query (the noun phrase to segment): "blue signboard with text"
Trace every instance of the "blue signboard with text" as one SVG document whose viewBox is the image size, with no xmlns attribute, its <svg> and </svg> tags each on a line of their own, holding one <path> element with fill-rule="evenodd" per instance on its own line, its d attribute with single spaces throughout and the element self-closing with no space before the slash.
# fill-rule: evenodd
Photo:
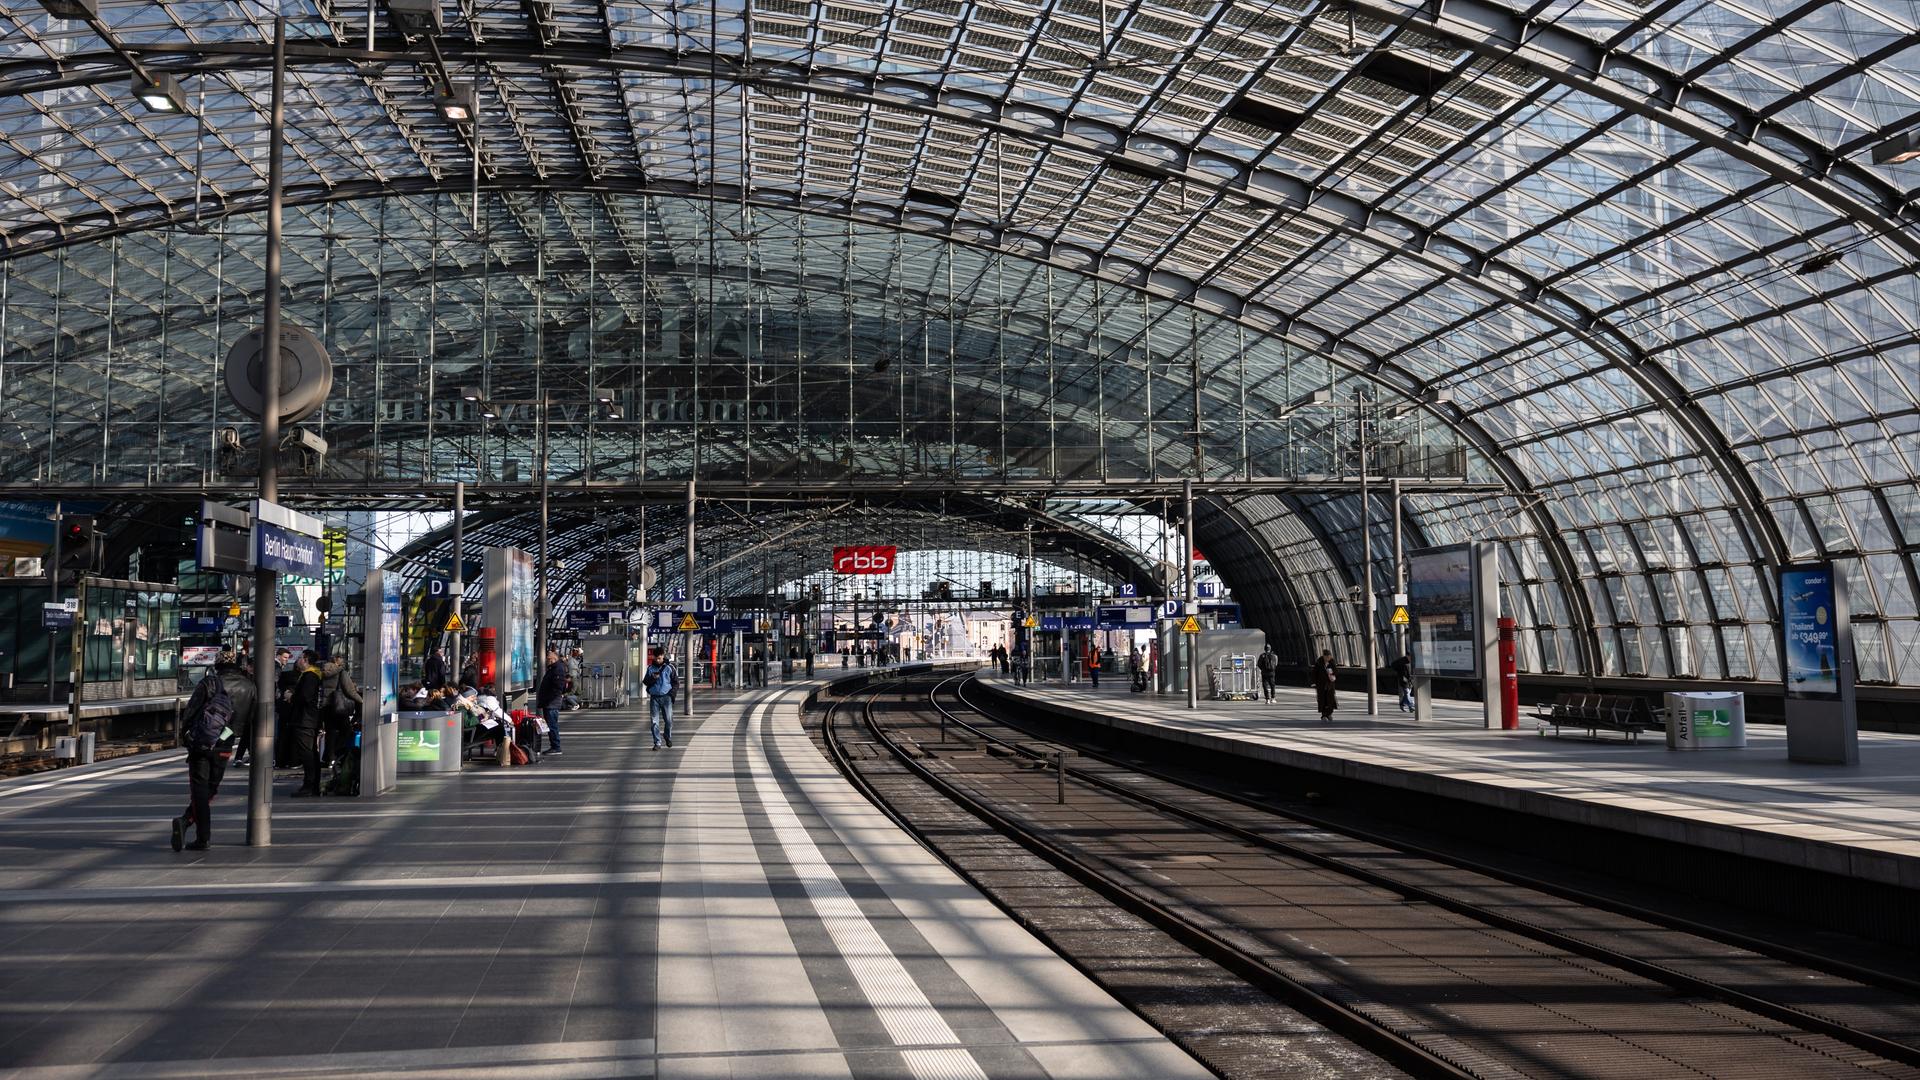
<svg viewBox="0 0 1920 1080">
<path fill-rule="evenodd" d="M 325 570 L 323 544 L 319 538 L 305 536 L 262 521 L 256 521 L 254 526 L 256 563 L 259 568 L 283 574 L 320 579 Z"/>
</svg>

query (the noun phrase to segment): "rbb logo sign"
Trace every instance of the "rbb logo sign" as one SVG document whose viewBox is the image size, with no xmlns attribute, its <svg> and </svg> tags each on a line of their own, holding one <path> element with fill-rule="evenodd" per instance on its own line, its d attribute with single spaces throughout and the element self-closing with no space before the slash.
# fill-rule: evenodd
<svg viewBox="0 0 1920 1080">
<path fill-rule="evenodd" d="M 897 548 L 893 546 L 862 545 L 835 547 L 833 557 L 834 572 L 838 574 L 891 574 L 895 568 Z"/>
</svg>

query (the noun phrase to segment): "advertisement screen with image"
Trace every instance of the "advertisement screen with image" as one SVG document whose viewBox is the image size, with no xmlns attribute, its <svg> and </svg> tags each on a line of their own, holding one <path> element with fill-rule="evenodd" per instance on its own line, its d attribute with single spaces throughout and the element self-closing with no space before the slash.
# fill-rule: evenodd
<svg viewBox="0 0 1920 1080">
<path fill-rule="evenodd" d="M 1833 570 L 1829 567 L 1811 568 L 1786 568 L 1781 571 L 1781 604 L 1783 628 L 1783 672 L 1787 695 L 1795 698 L 1836 699 L 1840 696 L 1839 670 L 1840 626 L 1836 616 Z"/>
<path fill-rule="evenodd" d="M 510 551 L 510 610 L 511 614 L 509 682 L 516 689 L 531 686 L 535 678 L 536 664 L 535 651 L 537 607 L 537 583 L 533 558 L 527 553 L 516 549 Z"/>
<path fill-rule="evenodd" d="M 531 688 L 538 671 L 538 659 L 535 655 L 538 609 L 538 581 L 533 556 L 522 550 L 511 548 L 490 548 L 486 557 L 486 602 L 483 624 L 496 634 L 498 693 L 514 693 Z"/>
<path fill-rule="evenodd" d="M 1423 676 L 1469 678 L 1478 676 L 1479 647 L 1476 632 L 1472 545 L 1462 544 L 1410 552 L 1407 556 L 1407 592 L 1414 670 Z"/>
<path fill-rule="evenodd" d="M 383 575 L 381 582 L 380 695 L 379 712 L 384 716 L 398 712 L 398 691 L 402 605 L 399 575 Z"/>
</svg>

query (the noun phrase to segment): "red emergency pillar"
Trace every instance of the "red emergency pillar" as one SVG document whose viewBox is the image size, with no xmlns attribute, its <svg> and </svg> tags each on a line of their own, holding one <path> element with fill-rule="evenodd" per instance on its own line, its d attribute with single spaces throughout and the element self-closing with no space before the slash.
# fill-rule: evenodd
<svg viewBox="0 0 1920 1080">
<path fill-rule="evenodd" d="M 478 632 L 477 641 L 478 677 L 482 688 L 496 686 L 497 662 L 497 633 L 494 627 L 483 627 Z"/>
<path fill-rule="evenodd" d="M 1499 661 L 1502 729 L 1515 730 L 1519 728 L 1519 712 L 1516 643 L 1516 621 L 1509 617 L 1500 617 L 1498 621 L 1499 640 L 1498 647 Z"/>
</svg>

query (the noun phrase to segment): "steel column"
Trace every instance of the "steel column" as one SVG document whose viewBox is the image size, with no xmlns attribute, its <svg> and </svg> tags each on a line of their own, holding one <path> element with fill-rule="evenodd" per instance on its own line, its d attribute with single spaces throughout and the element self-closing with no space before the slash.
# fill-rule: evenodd
<svg viewBox="0 0 1920 1080">
<path fill-rule="evenodd" d="M 464 520 L 465 482 L 456 482 L 454 488 L 452 534 L 452 562 L 449 587 L 453 613 L 456 617 L 460 615 L 463 606 L 464 586 Z M 452 636 L 452 647 L 449 666 L 450 678 L 457 683 L 462 671 L 462 632 L 455 632 Z"/>
<path fill-rule="evenodd" d="M 268 150 L 268 194 L 261 377 L 263 402 L 260 431 L 258 497 L 264 503 L 278 500 L 277 455 L 279 436 L 281 378 L 280 348 L 281 314 L 280 308 L 283 195 L 284 89 L 286 65 L 286 16 L 276 14 Z M 270 846 L 277 679 L 274 663 L 277 576 L 272 570 L 257 569 L 255 580 L 255 629 L 256 713 L 249 776 L 247 843 L 252 847 Z"/>
<path fill-rule="evenodd" d="M 1183 555 L 1187 616 L 1197 618 L 1197 568 L 1194 560 L 1195 528 L 1194 501 L 1191 478 L 1183 482 L 1183 523 L 1185 551 Z M 1197 709 L 1197 688 L 1197 634 L 1183 633 L 1187 689 L 1187 709 Z"/>
</svg>

